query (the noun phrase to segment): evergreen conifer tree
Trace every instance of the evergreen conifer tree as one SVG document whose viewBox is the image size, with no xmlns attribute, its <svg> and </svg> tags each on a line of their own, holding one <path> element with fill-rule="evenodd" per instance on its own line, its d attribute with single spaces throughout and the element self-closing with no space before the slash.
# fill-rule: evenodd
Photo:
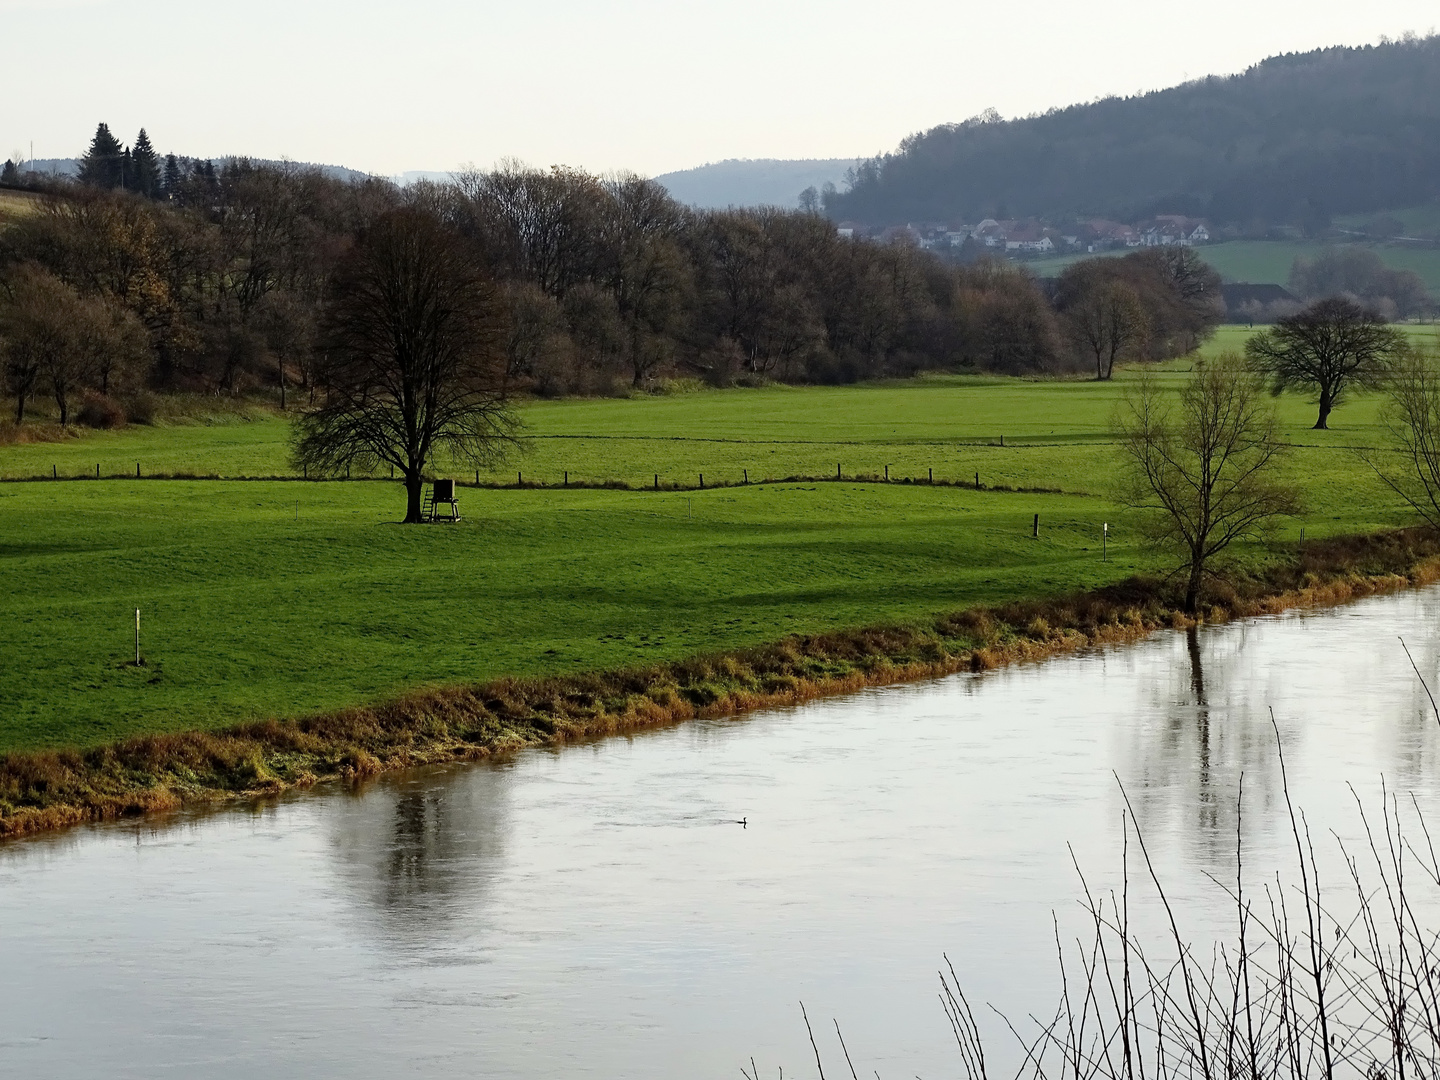
<svg viewBox="0 0 1440 1080">
<path fill-rule="evenodd" d="M 122 150 L 119 180 L 119 186 L 125 190 L 132 190 L 135 186 L 134 165 L 130 149 L 126 147 Z"/>
<path fill-rule="evenodd" d="M 106 123 L 100 123 L 90 146 L 80 162 L 79 176 L 80 182 L 109 189 L 121 186 L 123 179 L 123 160 L 122 145 L 113 137 Z"/>
<path fill-rule="evenodd" d="M 178 199 L 183 181 L 183 171 L 180 162 L 173 153 L 165 156 L 163 178 L 163 195 L 171 200 Z"/>
<path fill-rule="evenodd" d="M 131 161 L 133 172 L 133 188 L 150 199 L 159 196 L 161 187 L 158 156 L 155 152 L 144 128 L 141 128 L 131 151 Z"/>
<path fill-rule="evenodd" d="M 4 163 L 3 168 L 0 168 L 0 183 L 11 185 L 18 185 L 20 181 L 19 171 L 15 161 L 11 159 L 7 159 Z"/>
</svg>

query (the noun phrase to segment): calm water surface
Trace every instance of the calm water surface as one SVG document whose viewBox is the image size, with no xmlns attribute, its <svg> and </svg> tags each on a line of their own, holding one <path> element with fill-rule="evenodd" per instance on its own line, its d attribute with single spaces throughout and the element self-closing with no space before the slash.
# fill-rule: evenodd
<svg viewBox="0 0 1440 1080">
<path fill-rule="evenodd" d="M 252 810 L 81 830 L 0 847 L 0 1074 L 54 1077 L 736 1077 L 752 1055 L 769 1075 L 814 1073 L 797 1002 L 803 999 L 830 1054 L 835 1016 L 862 1071 L 927 1079 L 959 1072 L 935 992 L 942 950 L 954 961 L 971 996 L 1019 1014 L 1048 1011 L 1055 985 L 1051 914 L 1074 924 L 1078 885 L 1069 850 L 1098 885 L 1116 881 L 1124 782 L 1157 861 L 1197 936 L 1220 928 L 1229 908 L 1206 874 L 1233 874 L 1237 792 L 1243 772 L 1246 861 L 1260 872 L 1285 864 L 1287 850 L 1270 706 L 1283 732 L 1292 790 L 1318 828 L 1357 831 L 1348 782 L 1369 799 L 1381 780 L 1439 811 L 1438 728 L 1397 640 L 1402 634 L 1427 677 L 1440 670 L 1440 590 L 1366 601 L 1340 610 L 1266 619 L 986 674 L 862 693 L 851 698 L 519 757 L 504 764 L 427 770 L 375 782 L 360 793 L 322 790 Z"/>
</svg>

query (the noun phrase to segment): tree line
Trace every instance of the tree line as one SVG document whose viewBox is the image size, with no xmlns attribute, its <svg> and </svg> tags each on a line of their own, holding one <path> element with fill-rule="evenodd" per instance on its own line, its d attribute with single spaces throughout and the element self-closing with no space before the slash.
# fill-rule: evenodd
<svg viewBox="0 0 1440 1080">
<path fill-rule="evenodd" d="M 285 405 L 297 387 L 311 402 L 339 267 L 381 217 L 406 208 L 425 213 L 461 243 L 494 293 L 502 333 L 498 360 L 506 389 L 547 395 L 603 393 L 650 386 L 661 376 L 695 376 L 719 385 L 767 380 L 834 383 L 936 370 L 979 370 L 1018 374 L 1092 370 L 1106 378 L 1117 361 L 1180 355 L 1202 340 L 1220 318 L 1217 276 L 1188 249 L 1165 249 L 1076 264 L 1053 286 L 1004 261 L 949 265 L 912 246 L 852 241 L 817 214 L 776 209 L 697 211 L 680 206 L 656 183 L 633 175 L 597 176 L 566 168 L 540 170 L 513 164 L 458 175 L 453 183 L 397 187 L 385 180 L 341 181 L 310 168 L 156 158 L 146 138 L 115 154 L 102 129 L 85 160 L 81 181 L 53 191 L 0 234 L 0 336 L 6 343 L 6 379 L 18 421 L 36 393 L 52 393 L 63 419 L 76 392 L 119 397 L 143 388 L 233 393 L 265 387 Z"/>
</svg>

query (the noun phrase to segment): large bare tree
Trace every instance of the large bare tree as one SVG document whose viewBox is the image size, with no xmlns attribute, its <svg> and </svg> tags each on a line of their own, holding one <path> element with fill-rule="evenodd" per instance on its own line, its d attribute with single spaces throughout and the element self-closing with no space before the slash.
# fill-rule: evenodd
<svg viewBox="0 0 1440 1080">
<path fill-rule="evenodd" d="M 1112 378 L 1116 362 L 1135 356 L 1143 346 L 1149 330 L 1146 312 L 1135 290 L 1123 280 L 1089 280 L 1064 310 L 1064 322 L 1068 333 L 1077 349 L 1094 362 L 1097 381 Z"/>
<path fill-rule="evenodd" d="M 1185 578 L 1185 611 L 1196 612 L 1202 588 L 1216 557 L 1237 541 L 1257 534 L 1276 517 L 1298 511 L 1296 492 L 1275 477 L 1282 451 L 1273 410 L 1264 407 L 1262 386 L 1237 355 L 1229 354 L 1200 366 L 1175 398 L 1151 372 L 1144 373 L 1122 405 L 1119 427 L 1126 467 L 1126 503 L 1149 513 L 1146 523 L 1152 539 L 1178 555 Z"/>
<path fill-rule="evenodd" d="M 443 449 L 452 460 L 473 466 L 493 460 L 509 440 L 515 423 L 504 396 L 504 312 L 497 285 L 482 271 L 472 245 L 427 210 L 404 208 L 384 214 L 365 230 L 336 273 L 322 334 L 318 378 L 325 391 L 322 403 L 297 418 L 293 448 L 296 462 L 332 475 L 354 464 L 364 470 L 383 462 L 401 471 L 407 492 L 406 522 L 421 521 L 423 481 L 434 456 Z"/>
<path fill-rule="evenodd" d="M 1360 454 L 1387 486 L 1398 495 L 1432 528 L 1440 529 L 1440 357 L 1414 344 L 1406 344 L 1397 353 L 1385 390 L 1388 401 L 1380 416 L 1391 436 L 1392 446 L 1362 450 Z"/>
<path fill-rule="evenodd" d="M 1388 364 L 1402 341 L 1401 335 L 1372 310 L 1345 297 L 1332 297 L 1315 302 L 1294 315 L 1279 319 L 1274 327 L 1251 338 L 1245 349 L 1252 363 L 1270 380 L 1274 394 L 1291 387 L 1315 392 L 1319 414 L 1314 429 L 1327 429 L 1329 415 L 1351 388 L 1375 388 L 1383 384 Z"/>
</svg>

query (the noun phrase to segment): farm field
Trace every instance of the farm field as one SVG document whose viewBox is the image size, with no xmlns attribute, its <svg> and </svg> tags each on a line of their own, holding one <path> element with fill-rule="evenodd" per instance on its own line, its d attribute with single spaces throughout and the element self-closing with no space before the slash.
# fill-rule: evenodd
<svg viewBox="0 0 1440 1080">
<path fill-rule="evenodd" d="M 702 473 L 710 485 L 801 476 L 863 475 L 920 478 L 972 481 L 978 470 L 983 484 L 1093 492 L 1104 486 L 1093 462 L 1072 449 L 1075 444 L 1109 445 L 1113 413 L 1134 373 L 1121 371 L 1114 382 L 1029 380 L 976 376 L 940 376 L 857 387 L 774 387 L 609 399 L 533 401 L 521 407 L 522 439 L 508 459 L 479 475 L 485 484 L 512 484 L 617 483 L 636 487 L 667 486 L 698 487 Z M 184 475 L 231 478 L 299 477 L 288 461 L 288 421 L 274 413 L 254 411 L 240 415 L 218 413 L 207 422 L 95 432 L 82 429 L 60 441 L 0 446 L 0 479 L 50 478 L 119 477 Z M 1375 400 L 1360 398 L 1337 413 L 1325 440 L 1372 443 L 1378 436 Z M 1309 444 L 1314 413 L 1302 397 L 1287 395 L 1278 402 L 1292 440 Z M 1224 326 L 1203 350 L 1206 355 L 1241 349 L 1251 330 Z M 1161 368 L 1163 379 L 1183 380 L 1194 362 L 1186 358 Z M 1409 327 L 1417 338 L 1434 340 L 1434 327 Z"/>
<path fill-rule="evenodd" d="M 118 473 L 117 479 L 0 483 L 0 656 L 0 750 L 98 744 L 139 732 L 185 729 L 334 708 L 429 685 L 620 666 L 760 643 L 788 634 L 918 619 L 978 603 L 1063 594 L 1156 568 L 1114 496 L 1117 456 L 1108 427 L 1130 372 L 1110 383 L 945 377 L 863 387 L 707 391 L 639 399 L 536 402 L 522 409 L 527 434 L 518 458 L 481 479 L 514 484 L 513 468 L 547 488 L 461 490 L 461 524 L 401 528 L 402 490 L 388 480 L 133 480 L 133 468 L 239 476 L 286 476 L 286 421 L 274 417 L 100 432 L 65 441 L 0 447 L 0 465 L 8 475 L 33 475 L 48 457 L 61 477 Z M 1284 525 L 1277 539 L 1367 532 L 1404 522 L 1406 515 L 1350 449 L 1379 439 L 1376 399 L 1363 397 L 1337 409 L 1331 432 L 1312 432 L 1313 406 L 1290 395 L 1280 399 L 1293 474 L 1308 492 L 1305 515 Z M 145 668 L 131 667 L 134 608 L 142 608 Z M 622 481 L 636 490 L 559 488 L 567 468 L 572 481 Z M 929 476 L 939 481 L 981 481 L 987 491 L 902 481 Z M 1178 386 L 1191 364 L 1182 360 L 1161 374 Z M 1111 524 L 1110 560 L 1101 561 L 1100 525 Z M 1053 489 L 1051 494 L 994 490 L 994 486 Z M 820 481 L 754 483 L 812 474 Z M 1030 538 L 1033 514 L 1041 514 L 1041 539 Z M 1240 339 L 1228 329 L 1213 350 Z"/>
<path fill-rule="evenodd" d="M 1348 245 L 1331 245 L 1302 241 L 1234 240 L 1201 246 L 1195 250 L 1229 282 L 1272 283 L 1284 284 L 1288 281 L 1292 264 L 1297 257 L 1313 258 L 1324 246 L 1358 246 L 1373 250 L 1392 269 L 1414 270 L 1432 293 L 1440 293 L 1440 247 L 1387 243 L 1360 243 Z M 1049 259 L 1027 261 L 1023 264 L 1038 276 L 1054 276 L 1070 264 L 1094 256 L 1068 255 Z M 1120 256 L 1128 253 L 1122 250 L 1100 253 L 1107 256 Z"/>
</svg>

